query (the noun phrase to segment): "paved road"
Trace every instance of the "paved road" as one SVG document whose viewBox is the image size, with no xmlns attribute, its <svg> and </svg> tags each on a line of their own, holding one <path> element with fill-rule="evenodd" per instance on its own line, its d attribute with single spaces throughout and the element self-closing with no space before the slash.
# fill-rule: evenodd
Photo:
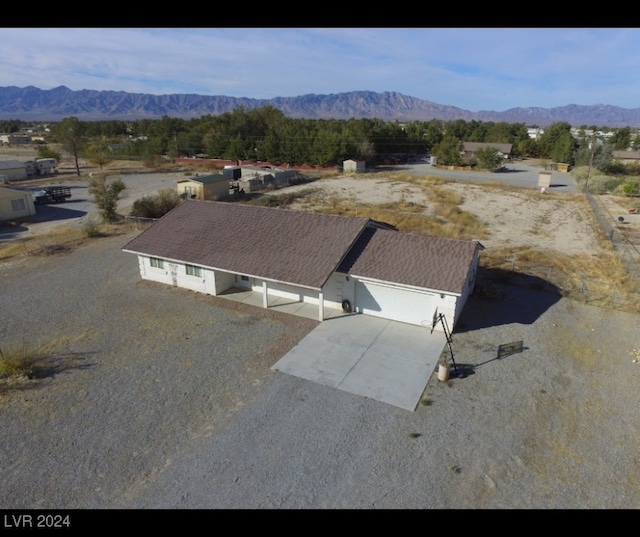
<svg viewBox="0 0 640 537">
<path fill-rule="evenodd" d="M 539 172 L 545 170 L 541 166 L 518 162 L 508 164 L 506 171 L 498 173 L 480 172 L 463 172 L 434 167 L 427 163 L 422 163 L 393 166 L 393 171 L 406 171 L 415 175 L 435 175 L 449 180 L 478 183 L 501 183 L 513 186 L 538 189 Z M 571 174 L 553 171 L 551 177 L 551 183 L 550 187 L 553 191 L 572 192 L 579 192 L 580 189 Z"/>
<path fill-rule="evenodd" d="M 76 177 L 57 176 L 49 182 L 38 181 L 38 185 L 31 181 L 24 181 L 10 185 L 12 189 L 34 193 L 48 185 L 65 186 L 71 189 L 72 197 L 63 203 L 36 206 L 36 215 L 30 218 L 29 222 L 18 228 L 0 225 L 0 240 L 6 240 L 14 238 L 23 238 L 32 234 L 45 232 L 52 228 L 63 226 L 81 226 L 91 219 L 99 219 L 98 210 L 89 192 L 87 181 Z M 175 172 L 169 173 L 153 173 L 119 174 L 113 177 L 120 177 L 127 187 L 121 194 L 117 207 L 118 213 L 125 215 L 130 213 L 133 203 L 142 197 L 154 195 L 160 190 L 167 188 L 176 188 L 176 182 L 183 175 Z"/>
</svg>

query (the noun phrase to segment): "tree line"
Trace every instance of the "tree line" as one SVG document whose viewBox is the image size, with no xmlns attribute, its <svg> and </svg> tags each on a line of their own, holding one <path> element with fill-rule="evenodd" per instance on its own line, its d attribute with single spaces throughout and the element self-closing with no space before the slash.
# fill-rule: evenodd
<svg viewBox="0 0 640 537">
<path fill-rule="evenodd" d="M 82 156 L 101 165 L 116 156 L 129 156 L 152 162 L 160 155 L 171 157 L 192 157 L 198 155 L 230 160 L 252 160 L 295 165 L 306 164 L 325 166 L 340 165 L 345 159 L 364 160 L 369 166 L 391 161 L 397 156 L 420 155 L 436 155 L 440 164 L 451 165 L 461 164 L 462 142 L 512 143 L 514 157 L 542 158 L 573 165 L 585 164 L 591 158 L 597 164 L 610 158 L 611 150 L 630 148 L 637 137 L 629 127 L 613 130 L 613 136 L 591 152 L 595 140 L 587 132 L 600 130 L 596 127 L 582 126 L 575 137 L 568 122 L 557 122 L 544 128 L 544 134 L 535 139 L 529 137 L 527 126 L 517 123 L 450 120 L 408 121 L 404 122 L 375 119 L 297 119 L 287 117 L 272 105 L 250 110 L 240 107 L 216 116 L 207 115 L 189 120 L 165 116 L 156 120 L 151 119 L 95 121 L 81 121 L 72 116 L 50 124 L 52 142 L 58 142 L 75 157 Z M 0 120 L 0 131 L 15 132 L 25 125 L 17 120 Z M 483 154 L 483 160 L 492 161 L 492 154 Z"/>
</svg>

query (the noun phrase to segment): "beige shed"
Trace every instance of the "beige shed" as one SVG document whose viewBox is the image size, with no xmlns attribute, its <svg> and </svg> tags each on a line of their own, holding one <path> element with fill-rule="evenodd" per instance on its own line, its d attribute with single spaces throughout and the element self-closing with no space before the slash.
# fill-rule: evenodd
<svg viewBox="0 0 640 537">
<path fill-rule="evenodd" d="M 29 192 L 25 192 L 4 187 L 0 187 L 0 221 L 8 221 L 21 218 L 37 214 L 32 196 Z"/>
<path fill-rule="evenodd" d="M 229 197 L 230 179 L 222 174 L 214 174 L 203 176 L 196 176 L 192 178 L 177 181 L 177 187 L 178 195 L 185 199 L 212 200 L 220 200 Z"/>
</svg>

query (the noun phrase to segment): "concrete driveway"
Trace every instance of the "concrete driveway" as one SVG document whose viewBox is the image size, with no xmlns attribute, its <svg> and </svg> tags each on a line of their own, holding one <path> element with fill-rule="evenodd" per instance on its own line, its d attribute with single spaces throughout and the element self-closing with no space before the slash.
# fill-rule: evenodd
<svg viewBox="0 0 640 537">
<path fill-rule="evenodd" d="M 325 308 L 325 319 L 274 365 L 271 369 L 354 394 L 373 399 L 412 411 L 416 408 L 428 381 L 434 371 L 446 342 L 445 334 L 439 331 L 431 334 L 428 328 L 361 314 L 345 314 L 341 310 Z M 271 296 L 268 309 L 317 320 L 318 306 Z M 233 287 L 219 297 L 262 308 L 262 293 Z"/>
<path fill-rule="evenodd" d="M 444 332 L 431 333 L 427 328 L 360 314 L 352 314 L 329 319 L 322 322 L 272 367 L 272 369 L 357 395 L 373 399 L 408 410 L 414 411 L 435 368 L 446 342 Z"/>
</svg>

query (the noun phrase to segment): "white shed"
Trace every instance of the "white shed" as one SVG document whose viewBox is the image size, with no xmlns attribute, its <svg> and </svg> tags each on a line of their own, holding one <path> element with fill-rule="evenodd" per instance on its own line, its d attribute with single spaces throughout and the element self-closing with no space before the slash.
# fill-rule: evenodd
<svg viewBox="0 0 640 537">
<path fill-rule="evenodd" d="M 9 181 L 20 180 L 27 179 L 28 175 L 27 170 L 27 163 L 17 160 L 7 160 L 5 161 L 0 161 L 0 174 L 8 177 Z"/>
<path fill-rule="evenodd" d="M 361 160 L 355 160 L 350 159 L 343 161 L 343 168 L 344 172 L 352 172 L 357 173 L 365 171 L 365 161 Z"/>
</svg>

